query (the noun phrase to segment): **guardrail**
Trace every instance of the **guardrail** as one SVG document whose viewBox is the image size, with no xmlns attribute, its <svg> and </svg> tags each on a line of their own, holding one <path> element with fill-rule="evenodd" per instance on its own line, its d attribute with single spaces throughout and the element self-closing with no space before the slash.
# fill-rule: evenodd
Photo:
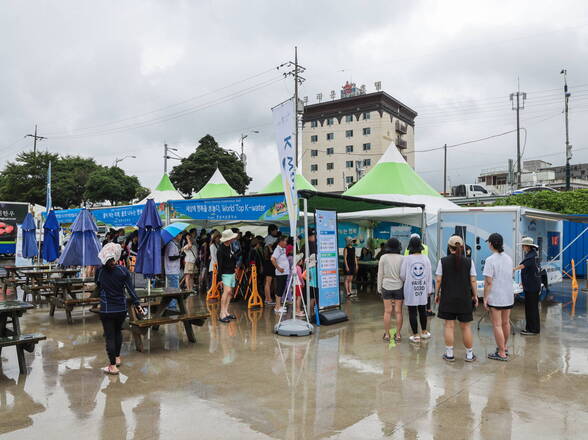
<svg viewBox="0 0 588 440">
<path fill-rule="evenodd" d="M 448 199 L 460 206 L 483 205 L 488 205 L 492 204 L 498 200 L 508 196 L 502 195 L 492 195 L 494 196 L 472 197 L 448 197 Z"/>
</svg>

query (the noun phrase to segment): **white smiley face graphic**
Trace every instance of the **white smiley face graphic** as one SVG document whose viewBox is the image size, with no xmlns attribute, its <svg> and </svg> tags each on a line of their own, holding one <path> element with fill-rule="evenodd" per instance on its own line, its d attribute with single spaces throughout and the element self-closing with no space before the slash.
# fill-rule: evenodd
<svg viewBox="0 0 588 440">
<path fill-rule="evenodd" d="M 414 263 L 411 267 L 411 272 L 414 278 L 419 279 L 423 278 L 425 273 L 424 266 L 422 263 Z"/>
</svg>

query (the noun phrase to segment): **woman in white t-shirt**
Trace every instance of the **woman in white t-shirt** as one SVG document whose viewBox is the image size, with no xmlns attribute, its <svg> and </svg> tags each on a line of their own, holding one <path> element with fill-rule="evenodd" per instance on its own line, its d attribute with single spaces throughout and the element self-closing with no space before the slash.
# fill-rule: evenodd
<svg viewBox="0 0 588 440">
<path fill-rule="evenodd" d="M 420 237 L 416 236 L 411 238 L 407 247 L 408 255 L 403 258 L 400 277 L 404 283 L 403 290 L 405 304 L 407 305 L 409 313 L 409 320 L 413 335 L 409 339 L 411 342 L 418 343 L 423 339 L 429 339 L 431 335 L 427 330 L 427 298 L 433 291 L 431 264 L 427 256 L 421 253 L 424 249 Z M 418 331 L 417 312 L 418 312 L 421 328 L 421 335 Z"/>
<path fill-rule="evenodd" d="M 486 259 L 483 272 L 484 278 L 484 307 L 490 311 L 495 339 L 498 347 L 495 353 L 488 354 L 488 358 L 493 360 L 504 361 L 508 360 L 507 344 L 510 331 L 510 313 L 514 303 L 513 274 L 513 262 L 509 255 L 504 253 L 503 238 L 499 233 L 491 233 L 487 241 L 489 249 L 492 251 L 492 255 Z"/>
<path fill-rule="evenodd" d="M 220 240 L 221 236 L 220 232 L 215 230 L 211 237 L 211 241 L 209 246 L 210 252 L 209 275 L 209 289 L 212 285 L 213 279 L 213 273 L 214 269 L 218 262 L 217 257 L 218 246 L 220 245 Z M 217 273 L 217 282 L 219 282 L 221 277 Z"/>
<path fill-rule="evenodd" d="M 403 283 L 400 274 L 403 257 L 401 254 L 401 245 L 398 239 L 392 238 L 388 240 L 379 260 L 377 278 L 377 292 L 382 295 L 384 306 L 384 326 L 385 332 L 382 340 L 389 341 L 392 336 L 396 342 L 400 342 L 403 322 L 402 306 L 404 298 L 403 291 Z M 390 332 L 392 313 L 394 309 L 395 314 L 397 329 Z"/>
</svg>

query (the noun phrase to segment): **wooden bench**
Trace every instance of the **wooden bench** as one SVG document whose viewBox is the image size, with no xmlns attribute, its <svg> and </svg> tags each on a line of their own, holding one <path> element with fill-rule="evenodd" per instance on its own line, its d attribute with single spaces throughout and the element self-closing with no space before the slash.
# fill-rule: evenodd
<svg viewBox="0 0 588 440">
<path fill-rule="evenodd" d="M 41 305 L 41 301 L 44 296 L 48 296 L 53 294 L 53 290 L 52 286 L 48 285 L 35 285 L 33 286 L 27 285 L 22 286 L 23 292 L 23 301 L 26 301 L 27 296 L 31 295 L 34 304 Z"/>
<path fill-rule="evenodd" d="M 21 374 L 27 374 L 26 364 L 26 360 L 24 355 L 24 351 L 30 352 L 34 352 L 34 347 L 39 341 L 47 339 L 45 335 L 39 334 L 26 334 L 22 335 L 0 337 L 0 353 L 3 347 L 16 346 L 17 356 L 19 368 Z"/>
<path fill-rule="evenodd" d="M 23 286 L 26 285 L 26 279 L 22 278 L 8 277 L 3 277 L 1 281 L 2 283 L 2 292 L 5 296 L 6 295 L 9 288 L 12 287 L 11 291 L 12 289 L 15 293 L 19 286 Z"/>
<path fill-rule="evenodd" d="M 182 322 L 184 326 L 188 340 L 194 344 L 196 340 L 192 325 L 203 326 L 206 319 L 210 317 L 209 313 L 205 312 L 201 313 L 185 314 L 176 314 L 169 316 L 164 316 L 151 318 L 137 319 L 133 319 L 129 321 L 131 330 L 137 351 L 142 352 L 143 348 L 142 336 L 146 334 L 149 328 L 156 330 L 162 325 L 172 324 Z"/>
<path fill-rule="evenodd" d="M 68 324 L 73 324 L 72 312 L 75 307 L 84 306 L 88 305 L 93 306 L 100 304 L 100 298 L 95 297 L 95 298 L 88 297 L 86 298 L 76 298 L 78 299 L 70 298 L 64 299 L 60 297 L 53 297 L 51 303 L 50 310 L 49 312 L 50 316 L 54 316 L 55 308 L 58 306 L 64 309 L 65 311 Z"/>
</svg>

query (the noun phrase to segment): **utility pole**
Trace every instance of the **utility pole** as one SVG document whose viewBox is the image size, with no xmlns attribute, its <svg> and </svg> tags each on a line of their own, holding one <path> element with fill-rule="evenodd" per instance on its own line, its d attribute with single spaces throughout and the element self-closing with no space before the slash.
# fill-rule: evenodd
<svg viewBox="0 0 588 440">
<path fill-rule="evenodd" d="M 168 151 L 168 146 L 165 142 L 164 145 L 164 174 L 167 174 L 167 162 L 168 156 L 167 149 Z"/>
<path fill-rule="evenodd" d="M 512 109 L 516 110 L 517 140 L 517 188 L 521 188 L 521 160 L 520 137 L 520 110 L 524 108 L 524 103 L 526 99 L 526 93 L 520 91 L 520 84 L 518 80 L 517 81 L 518 85 L 516 93 L 510 93 L 510 100 L 512 104 Z M 516 99 L 516 108 L 515 105 L 515 97 Z"/>
<path fill-rule="evenodd" d="M 34 141 L 33 147 L 34 155 L 36 158 L 37 146 L 37 140 L 44 140 L 48 138 L 42 136 L 38 136 L 37 133 L 37 126 L 35 123 L 35 129 L 34 134 L 28 134 L 24 136 L 27 137 L 31 137 L 35 140 Z"/>
<path fill-rule="evenodd" d="M 297 46 L 295 46 L 295 53 L 294 62 L 288 62 L 283 64 L 278 67 L 278 69 L 285 66 L 293 68 L 293 69 L 283 74 L 285 78 L 290 75 L 294 77 L 294 90 L 295 112 L 296 118 L 295 137 L 295 157 L 297 169 L 299 165 L 299 113 L 303 113 L 299 109 L 299 85 L 305 81 L 305 78 L 300 75 L 302 73 L 306 70 L 304 67 L 298 64 L 297 50 Z"/>
<path fill-rule="evenodd" d="M 444 196 L 447 196 L 447 144 L 444 144 L 444 175 L 443 190 Z"/>
<path fill-rule="evenodd" d="M 572 95 L 568 92 L 567 77 L 567 69 L 563 69 L 560 73 L 564 75 L 564 101 L 565 105 L 564 109 L 565 117 L 565 133 L 566 139 L 565 143 L 566 147 L 566 191 L 569 191 L 571 188 L 571 170 L 570 161 L 572 157 L 572 147 L 569 143 L 569 123 L 568 119 L 569 101 L 569 97 Z"/>
</svg>

